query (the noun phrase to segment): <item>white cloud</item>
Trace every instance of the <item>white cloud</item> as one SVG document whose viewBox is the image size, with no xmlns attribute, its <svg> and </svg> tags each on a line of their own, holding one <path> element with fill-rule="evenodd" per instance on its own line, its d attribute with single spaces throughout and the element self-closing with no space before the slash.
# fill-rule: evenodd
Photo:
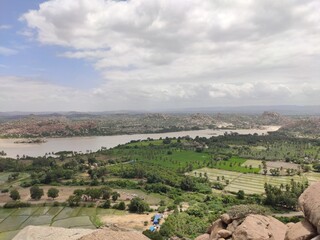
<svg viewBox="0 0 320 240">
<path fill-rule="evenodd" d="M 11 26 L 9 25 L 0 25 L 0 30 L 4 30 L 11 29 Z"/>
<path fill-rule="evenodd" d="M 207 106 L 227 104 L 231 105 L 256 104 L 314 104 L 320 100 L 315 94 L 308 98 L 298 85 L 303 82 L 318 93 L 320 88 L 318 66 L 320 59 L 320 3 L 316 0 L 301 1 L 297 0 L 226 1 L 198 0 L 132 0 L 128 1 L 94 0 L 89 1 L 81 0 L 52 0 L 39 5 L 39 9 L 30 11 L 21 17 L 32 31 L 36 32 L 37 40 L 43 44 L 58 45 L 67 48 L 62 56 L 90 61 L 95 69 L 101 73 L 105 80 L 102 85 L 86 92 L 96 99 L 104 98 L 104 102 L 115 108 L 153 107 L 182 106 Z M 100 101 L 96 100 L 98 108 L 103 108 Z"/>
<path fill-rule="evenodd" d="M 4 56 L 8 56 L 13 55 L 17 53 L 18 52 L 14 49 L 9 48 L 0 46 L 0 55 Z"/>
</svg>

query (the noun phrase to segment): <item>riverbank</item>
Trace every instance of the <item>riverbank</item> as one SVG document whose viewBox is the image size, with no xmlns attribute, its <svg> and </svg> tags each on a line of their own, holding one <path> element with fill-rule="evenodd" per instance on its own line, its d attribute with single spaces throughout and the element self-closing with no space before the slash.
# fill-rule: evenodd
<svg viewBox="0 0 320 240">
<path fill-rule="evenodd" d="M 214 130 L 210 129 L 202 130 L 187 131 L 163 133 L 145 134 L 122 135 L 87 137 L 57 138 L 48 138 L 46 142 L 37 144 L 31 144 L 25 143 L 15 144 L 16 139 L 0 139 L 0 151 L 3 151 L 7 154 L 6 157 L 15 158 L 25 155 L 26 156 L 36 157 L 61 151 L 72 151 L 82 153 L 86 153 L 92 151 L 97 151 L 102 148 L 111 148 L 120 144 L 124 144 L 134 140 L 144 140 L 150 138 L 156 139 L 168 137 L 179 137 L 188 136 L 195 138 L 196 136 L 209 138 L 213 136 L 218 136 L 226 133 L 235 132 L 239 134 L 255 134 L 261 135 L 276 131 L 281 127 L 279 126 L 263 126 L 258 129 L 238 129 L 228 130 L 224 129 Z"/>
</svg>

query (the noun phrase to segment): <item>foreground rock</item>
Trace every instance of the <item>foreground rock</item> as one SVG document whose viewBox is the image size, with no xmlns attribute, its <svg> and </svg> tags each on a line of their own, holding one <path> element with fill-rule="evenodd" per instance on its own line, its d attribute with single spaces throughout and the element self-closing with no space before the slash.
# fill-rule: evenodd
<svg viewBox="0 0 320 240">
<path fill-rule="evenodd" d="M 285 240 L 306 240 L 311 239 L 317 235 L 315 228 L 306 220 L 304 220 L 304 221 L 296 223 L 289 227 L 285 237 Z"/>
<path fill-rule="evenodd" d="M 210 235 L 206 233 L 206 234 L 201 235 L 194 239 L 197 240 L 209 240 L 210 239 Z"/>
<path fill-rule="evenodd" d="M 78 239 L 81 240 L 149 240 L 149 238 L 144 235 L 140 232 L 135 231 L 131 230 L 122 230 L 124 229 L 118 230 L 113 230 L 106 228 L 107 229 L 102 229 L 89 234 Z"/>
<path fill-rule="evenodd" d="M 250 214 L 246 216 L 241 217 L 237 216 L 231 216 L 224 214 L 221 218 L 214 222 L 212 224 L 208 229 L 207 233 L 196 238 L 196 240 L 218 240 L 222 239 L 245 240 L 284 240 L 286 232 L 288 227 L 284 224 L 276 219 L 270 216 L 266 216 L 255 214 Z"/>
<path fill-rule="evenodd" d="M 145 236 L 141 233 L 136 231 L 131 230 L 119 229 L 108 229 L 110 228 L 96 230 L 88 229 L 70 229 L 57 227 L 39 226 L 27 226 L 18 233 L 12 240 L 149 240 L 149 238 Z"/>
<path fill-rule="evenodd" d="M 206 234 L 200 236 L 195 240 L 232 240 L 310 240 L 320 240 L 320 182 L 311 185 L 302 193 L 299 199 L 299 206 L 304 214 L 305 218 L 302 222 L 285 224 L 270 216 L 264 216 L 266 212 L 257 212 L 255 206 L 245 205 L 238 205 L 228 214 L 223 214 L 217 221 L 213 222 L 208 229 Z"/>
<path fill-rule="evenodd" d="M 239 227 L 237 227 L 233 234 L 233 240 L 266 240 L 271 239 L 276 240 L 280 240 L 284 239 L 287 229 L 286 225 L 274 218 L 269 216 L 255 215 L 249 215 Z"/>
<path fill-rule="evenodd" d="M 78 228 L 70 229 L 57 227 L 37 226 L 28 226 L 24 228 L 12 239 L 15 240 L 68 240 L 76 240 L 83 236 L 87 235 L 96 231 L 98 230 L 86 229 L 76 229 Z"/>
<path fill-rule="evenodd" d="M 320 182 L 317 182 L 308 187 L 299 198 L 299 205 L 304 214 L 306 219 L 317 229 L 318 234 L 320 234 Z"/>
</svg>

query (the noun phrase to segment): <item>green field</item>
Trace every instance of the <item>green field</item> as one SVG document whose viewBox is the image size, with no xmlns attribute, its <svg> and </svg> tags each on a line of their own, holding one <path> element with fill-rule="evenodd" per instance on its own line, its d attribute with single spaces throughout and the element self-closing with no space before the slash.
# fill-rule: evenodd
<svg viewBox="0 0 320 240">
<path fill-rule="evenodd" d="M 257 173 L 261 170 L 255 165 L 257 164 L 253 165 L 247 160 L 243 158 L 237 157 L 233 156 L 235 157 L 233 157 L 226 161 L 220 161 L 214 164 L 213 167 L 217 169 L 232 171 L 243 173 Z"/>
<path fill-rule="evenodd" d="M 0 208 L 0 240 L 7 240 L 12 239 L 15 234 L 21 229 L 29 225 L 41 225 L 61 227 L 70 228 L 75 228 L 77 227 L 94 229 L 96 227 L 93 222 L 93 218 L 100 215 L 109 215 L 114 214 L 114 212 L 118 210 L 101 209 L 81 207 L 76 208 L 62 207 L 30 207 L 32 208 L 10 209 L 6 209 Z M 122 210 L 117 212 L 123 212 Z"/>
<path fill-rule="evenodd" d="M 160 166 L 168 168 L 172 170 L 176 170 L 180 168 L 187 167 L 187 166 L 192 164 L 193 168 L 197 168 L 208 162 L 211 159 L 209 154 L 204 152 L 205 153 L 199 153 L 194 151 L 186 150 L 176 150 L 171 152 L 173 153 L 171 154 L 163 154 L 163 151 L 158 154 L 152 157 L 148 158 L 142 158 L 142 162 L 150 163 L 156 165 L 160 165 Z"/>
<path fill-rule="evenodd" d="M 246 194 L 260 194 L 264 193 L 264 184 L 266 183 L 278 186 L 284 184 L 290 183 L 291 179 L 293 179 L 298 182 L 302 182 L 308 180 L 309 184 L 314 183 L 312 182 L 320 181 L 320 173 L 306 173 L 301 176 L 296 175 L 294 176 L 278 176 L 278 177 L 266 175 L 266 176 L 259 174 L 247 174 L 236 172 L 221 170 L 217 169 L 203 168 L 204 169 L 199 169 L 190 173 L 194 175 L 194 172 L 198 173 L 196 174 L 202 173 L 202 175 L 207 174 L 209 180 L 214 181 L 218 181 L 218 176 L 221 183 L 225 184 L 226 180 L 229 180 L 229 184 L 223 189 L 230 192 L 237 192 L 242 189 Z M 224 180 L 221 178 L 224 177 Z"/>
<path fill-rule="evenodd" d="M 47 226 L 51 226 L 69 228 L 82 228 L 95 229 L 95 219 L 96 219 L 102 216 L 111 215 L 124 215 L 128 212 L 114 209 L 91 208 L 85 207 L 78 207 L 74 208 L 66 207 L 35 207 L 16 209 L 8 209 L 0 208 L 0 240 L 9 240 L 13 238 L 20 230 L 29 225 L 41 226 L 42 225 Z"/>
</svg>

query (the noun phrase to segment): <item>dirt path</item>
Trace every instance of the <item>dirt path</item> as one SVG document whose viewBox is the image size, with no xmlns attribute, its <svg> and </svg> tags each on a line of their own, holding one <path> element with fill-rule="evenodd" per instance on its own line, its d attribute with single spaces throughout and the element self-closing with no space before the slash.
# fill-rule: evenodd
<svg viewBox="0 0 320 240">
<path fill-rule="evenodd" d="M 300 217 L 305 216 L 302 214 L 304 213 L 300 211 L 298 212 L 292 212 L 280 214 L 274 214 L 275 217 Z"/>
</svg>

